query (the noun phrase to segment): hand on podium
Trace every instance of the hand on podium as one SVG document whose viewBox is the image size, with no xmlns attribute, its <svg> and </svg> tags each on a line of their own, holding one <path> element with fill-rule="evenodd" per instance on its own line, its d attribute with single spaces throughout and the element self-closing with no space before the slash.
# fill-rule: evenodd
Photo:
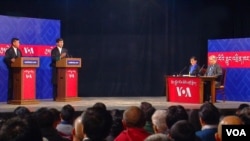
<svg viewBox="0 0 250 141">
<path fill-rule="evenodd" d="M 11 62 L 15 62 L 15 58 L 13 58 L 12 57 Z"/>
<path fill-rule="evenodd" d="M 64 58 L 64 56 L 65 58 L 67 54 L 66 53 L 62 53 L 60 56 L 60 59 Z"/>
</svg>

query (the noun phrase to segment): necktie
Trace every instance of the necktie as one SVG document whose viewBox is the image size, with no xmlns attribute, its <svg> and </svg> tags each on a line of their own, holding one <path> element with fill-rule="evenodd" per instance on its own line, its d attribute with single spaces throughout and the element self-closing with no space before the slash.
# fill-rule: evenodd
<svg viewBox="0 0 250 141">
<path fill-rule="evenodd" d="M 215 66 L 211 66 L 209 69 L 208 76 L 213 76 L 213 67 Z"/>
</svg>

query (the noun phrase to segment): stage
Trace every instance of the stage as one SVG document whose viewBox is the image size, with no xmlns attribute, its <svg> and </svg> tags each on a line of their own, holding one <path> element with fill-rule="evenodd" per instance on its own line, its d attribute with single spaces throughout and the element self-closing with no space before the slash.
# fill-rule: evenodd
<svg viewBox="0 0 250 141">
<path fill-rule="evenodd" d="M 63 105 L 69 104 L 75 107 L 75 110 L 80 112 L 86 110 L 86 108 L 90 107 L 97 102 L 102 102 L 106 105 L 108 110 L 116 109 L 123 110 L 130 106 L 139 106 L 141 102 L 148 102 L 152 104 L 156 109 L 167 109 L 169 106 L 174 105 L 181 105 L 185 107 L 185 109 L 189 110 L 193 109 L 197 109 L 202 105 L 200 104 L 179 103 L 168 102 L 166 101 L 166 97 L 164 96 L 160 96 L 162 97 L 82 97 L 80 101 L 64 102 L 57 102 L 50 100 L 39 100 L 39 104 L 27 105 L 22 105 L 27 107 L 32 111 L 34 111 L 42 107 L 55 108 L 59 110 L 60 110 Z M 250 102 L 228 101 L 223 102 L 218 100 L 215 104 L 215 106 L 222 110 L 234 110 L 242 103 L 246 103 L 250 104 Z M 0 102 L 0 111 L 3 112 L 11 112 L 17 107 L 21 105 L 16 105 L 7 104 L 6 102 L 2 102 L 1 104 Z"/>
</svg>

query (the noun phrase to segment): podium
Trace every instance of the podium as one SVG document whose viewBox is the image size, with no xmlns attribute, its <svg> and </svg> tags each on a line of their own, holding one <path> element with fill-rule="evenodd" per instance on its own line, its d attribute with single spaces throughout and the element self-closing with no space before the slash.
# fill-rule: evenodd
<svg viewBox="0 0 250 141">
<path fill-rule="evenodd" d="M 82 63 L 81 58 L 64 58 L 56 62 L 57 74 L 57 96 L 55 100 L 55 101 L 62 102 L 73 101 L 77 101 L 81 99 L 78 96 L 78 68 L 81 68 Z"/>
<path fill-rule="evenodd" d="M 165 76 L 166 86 L 166 97 L 167 101 L 172 102 L 181 102 L 186 103 L 201 104 L 203 103 L 204 89 L 204 83 L 210 82 L 211 100 L 212 104 L 213 103 L 217 100 L 215 100 L 215 81 L 216 77 L 200 76 L 201 77 L 189 76 Z"/>
<path fill-rule="evenodd" d="M 40 62 L 39 57 L 19 57 L 21 58 L 16 58 L 15 62 L 12 63 L 11 66 L 12 71 L 13 75 L 13 99 L 9 101 L 8 100 L 8 104 L 22 105 L 27 104 L 36 104 L 40 103 L 36 100 L 36 68 L 40 66 Z"/>
</svg>

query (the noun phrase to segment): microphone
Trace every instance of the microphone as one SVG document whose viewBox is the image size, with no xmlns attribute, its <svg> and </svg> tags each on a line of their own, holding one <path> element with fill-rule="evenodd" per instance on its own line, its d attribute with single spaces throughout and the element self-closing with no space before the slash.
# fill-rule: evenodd
<svg viewBox="0 0 250 141">
<path fill-rule="evenodd" d="M 186 65 L 179 73 L 180 76 L 183 72 L 184 72 L 187 67 Z"/>
<path fill-rule="evenodd" d="M 205 65 L 206 64 L 203 64 L 198 73 L 198 75 L 201 75 L 201 71 L 202 71 Z"/>
</svg>

